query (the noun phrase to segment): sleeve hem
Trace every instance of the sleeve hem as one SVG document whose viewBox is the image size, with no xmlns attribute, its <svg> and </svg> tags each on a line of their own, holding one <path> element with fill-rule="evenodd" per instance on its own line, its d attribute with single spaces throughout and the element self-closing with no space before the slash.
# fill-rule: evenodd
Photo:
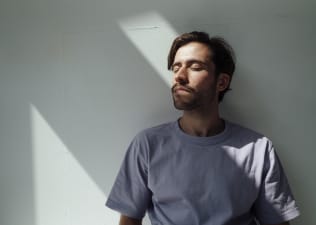
<svg viewBox="0 0 316 225">
<path fill-rule="evenodd" d="M 105 204 L 105 206 L 122 214 L 123 215 L 136 219 L 140 219 L 139 220 L 143 219 L 144 216 L 143 213 L 139 213 L 130 209 L 127 207 L 114 201 L 110 199 L 108 199 Z"/>
<path fill-rule="evenodd" d="M 294 219 L 300 215 L 300 213 L 297 207 L 289 209 L 286 211 L 282 212 L 282 214 L 277 217 L 268 217 L 264 219 L 259 219 L 260 222 L 264 224 L 275 224 L 289 221 Z"/>
</svg>

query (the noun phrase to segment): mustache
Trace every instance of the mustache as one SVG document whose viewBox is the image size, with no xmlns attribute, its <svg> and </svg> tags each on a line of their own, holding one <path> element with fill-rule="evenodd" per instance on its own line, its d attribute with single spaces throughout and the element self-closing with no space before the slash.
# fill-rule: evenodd
<svg viewBox="0 0 316 225">
<path fill-rule="evenodd" d="M 171 89 L 173 93 L 175 90 L 175 89 L 182 88 L 180 89 L 184 89 L 190 92 L 195 92 L 195 90 L 191 87 L 183 85 L 178 84 L 174 84 Z"/>
</svg>

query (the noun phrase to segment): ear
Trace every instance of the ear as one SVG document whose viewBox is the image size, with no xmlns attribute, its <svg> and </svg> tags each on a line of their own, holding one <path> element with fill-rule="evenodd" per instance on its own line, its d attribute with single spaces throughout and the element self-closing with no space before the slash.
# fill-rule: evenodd
<svg viewBox="0 0 316 225">
<path fill-rule="evenodd" d="M 230 77 L 228 74 L 224 73 L 220 73 L 217 79 L 217 91 L 221 92 L 222 91 L 226 90 L 228 87 L 230 83 L 231 78 Z"/>
</svg>

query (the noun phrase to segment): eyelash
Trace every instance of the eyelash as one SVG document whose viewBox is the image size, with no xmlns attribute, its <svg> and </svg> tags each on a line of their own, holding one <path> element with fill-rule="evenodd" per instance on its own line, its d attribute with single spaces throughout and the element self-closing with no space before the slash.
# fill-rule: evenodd
<svg viewBox="0 0 316 225">
<path fill-rule="evenodd" d="M 189 67 L 194 71 L 199 71 L 203 69 L 203 68 L 199 66 L 200 67 Z"/>
<path fill-rule="evenodd" d="M 199 71 L 203 70 L 203 67 L 195 65 L 196 66 L 191 65 L 189 68 L 194 71 Z M 172 70 L 174 73 L 179 72 L 177 71 L 181 68 L 178 66 L 177 67 L 173 67 Z"/>
<path fill-rule="evenodd" d="M 179 68 L 172 68 L 172 70 L 174 73 L 178 72 Z"/>
</svg>

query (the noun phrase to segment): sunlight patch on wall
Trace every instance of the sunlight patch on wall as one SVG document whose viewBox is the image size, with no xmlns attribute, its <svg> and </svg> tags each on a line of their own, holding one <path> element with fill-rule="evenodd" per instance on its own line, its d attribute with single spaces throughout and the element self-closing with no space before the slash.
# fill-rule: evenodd
<svg viewBox="0 0 316 225">
<path fill-rule="evenodd" d="M 81 225 L 92 224 L 96 225 L 100 224 L 115 224 L 118 220 L 118 215 L 105 207 L 104 205 L 106 197 L 69 150 L 35 106 L 31 104 L 30 107 L 32 138 L 33 164 L 34 182 L 35 209 L 36 225 L 68 225 L 72 224 Z"/>
<path fill-rule="evenodd" d="M 121 29 L 124 33 L 141 53 L 169 87 L 171 87 L 171 77 L 170 73 L 167 69 L 167 57 L 171 44 L 173 40 L 177 35 L 177 34 L 170 24 L 161 16 L 155 12 L 148 12 L 139 15 L 122 19 L 118 22 Z"/>
</svg>

